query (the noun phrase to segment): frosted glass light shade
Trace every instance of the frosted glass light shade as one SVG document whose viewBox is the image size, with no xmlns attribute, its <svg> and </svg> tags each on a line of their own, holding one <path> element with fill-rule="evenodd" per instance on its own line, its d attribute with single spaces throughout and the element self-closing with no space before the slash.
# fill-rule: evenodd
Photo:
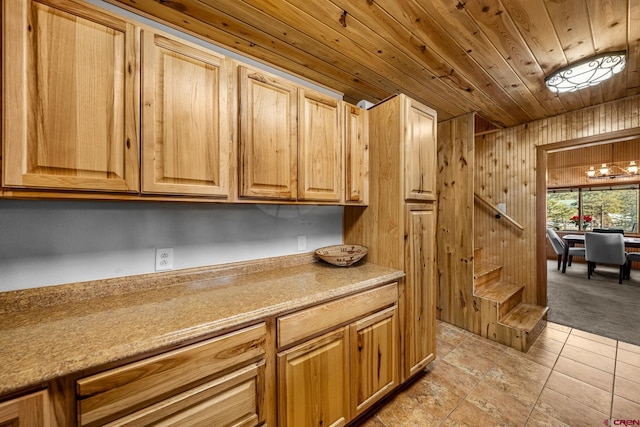
<svg viewBox="0 0 640 427">
<path fill-rule="evenodd" d="M 567 66 L 558 70 L 545 79 L 545 83 L 550 90 L 557 93 L 571 92 L 596 85 L 610 78 L 624 69 L 626 65 L 626 51 L 618 51 L 600 54 Z"/>
</svg>

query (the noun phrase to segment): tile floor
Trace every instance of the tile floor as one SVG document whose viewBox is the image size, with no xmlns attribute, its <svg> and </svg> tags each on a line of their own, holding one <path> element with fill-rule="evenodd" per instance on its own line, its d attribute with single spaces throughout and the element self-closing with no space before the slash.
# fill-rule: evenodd
<svg viewBox="0 0 640 427">
<path fill-rule="evenodd" d="M 443 322 L 437 322 L 437 358 L 420 378 L 395 395 L 360 425 L 366 427 L 447 426 L 603 426 L 606 420 L 631 420 L 627 425 L 640 425 L 640 347 L 556 324 L 550 323 L 527 353 L 522 353 L 485 339 Z M 619 422 L 607 425 L 624 425 Z"/>
</svg>

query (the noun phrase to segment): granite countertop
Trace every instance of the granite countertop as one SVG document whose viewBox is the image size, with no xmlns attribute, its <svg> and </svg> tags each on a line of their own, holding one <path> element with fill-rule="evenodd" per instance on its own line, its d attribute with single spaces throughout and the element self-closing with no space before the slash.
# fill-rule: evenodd
<svg viewBox="0 0 640 427">
<path fill-rule="evenodd" d="M 293 256 L 215 267 L 184 273 L 147 275 L 29 290 L 0 293 L 0 395 L 41 383 L 62 376 L 177 345 L 184 342 L 318 303 L 378 286 L 403 277 L 404 272 L 363 262 L 347 268 L 336 267 L 315 261 L 310 257 Z"/>
</svg>

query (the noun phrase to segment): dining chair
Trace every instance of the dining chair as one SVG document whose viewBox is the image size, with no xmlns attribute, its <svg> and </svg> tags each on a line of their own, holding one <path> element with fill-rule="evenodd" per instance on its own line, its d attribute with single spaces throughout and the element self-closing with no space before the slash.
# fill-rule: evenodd
<svg viewBox="0 0 640 427">
<path fill-rule="evenodd" d="M 627 259 L 625 277 L 626 279 L 630 279 L 631 265 L 632 261 L 639 261 L 640 263 L 640 252 L 629 252 L 627 255 Z"/>
<path fill-rule="evenodd" d="M 619 283 L 621 284 L 626 271 L 627 257 L 625 250 L 623 235 L 618 233 L 597 233 L 589 232 L 585 234 L 585 255 L 588 265 L 588 279 L 590 279 L 593 272 L 594 272 L 596 263 L 601 264 L 619 265 Z"/>
<path fill-rule="evenodd" d="M 552 247 L 554 251 L 558 257 L 558 270 L 560 270 L 565 249 L 566 243 L 560 237 L 553 228 L 548 227 L 547 230 L 547 235 Z M 569 252 L 568 265 L 571 266 L 573 256 L 585 257 L 585 251 L 584 247 L 570 247 Z"/>
</svg>

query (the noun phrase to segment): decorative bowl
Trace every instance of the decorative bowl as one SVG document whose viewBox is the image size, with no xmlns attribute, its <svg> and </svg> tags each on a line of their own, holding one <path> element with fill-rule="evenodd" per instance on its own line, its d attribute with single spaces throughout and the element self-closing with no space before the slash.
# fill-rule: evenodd
<svg viewBox="0 0 640 427">
<path fill-rule="evenodd" d="M 358 245 L 347 245 L 337 245 L 318 248 L 315 252 L 316 256 L 326 262 L 336 266 L 350 266 L 363 258 L 367 253 L 367 247 Z"/>
</svg>

